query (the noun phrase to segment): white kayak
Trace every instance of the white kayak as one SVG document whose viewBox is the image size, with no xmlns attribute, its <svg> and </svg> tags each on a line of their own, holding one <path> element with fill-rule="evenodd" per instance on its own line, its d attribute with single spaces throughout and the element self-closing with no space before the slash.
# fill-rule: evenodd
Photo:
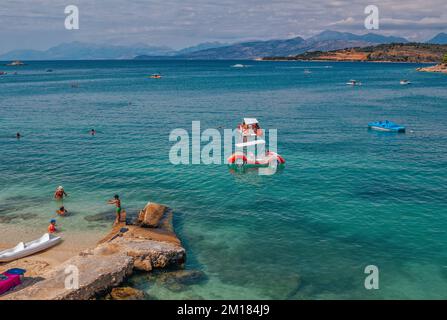
<svg viewBox="0 0 447 320">
<path fill-rule="evenodd" d="M 21 242 L 13 248 L 5 250 L 0 252 L 0 262 L 8 262 L 28 256 L 47 249 L 52 247 L 61 242 L 61 237 L 55 236 L 47 233 L 43 235 L 43 236 L 36 240 L 25 243 Z"/>
</svg>

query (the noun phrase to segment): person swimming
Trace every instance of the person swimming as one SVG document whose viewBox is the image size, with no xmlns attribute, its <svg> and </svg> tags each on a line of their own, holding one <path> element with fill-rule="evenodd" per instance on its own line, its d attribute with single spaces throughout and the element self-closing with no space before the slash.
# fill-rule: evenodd
<svg viewBox="0 0 447 320">
<path fill-rule="evenodd" d="M 95 129 L 91 129 L 90 133 L 93 137 L 96 133 L 96 130 Z"/>
<path fill-rule="evenodd" d="M 66 207 L 62 206 L 57 210 L 56 209 L 56 213 L 60 216 L 65 216 L 69 213 L 68 212 L 65 208 Z"/>
<path fill-rule="evenodd" d="M 23 136 L 18 132 L 16 134 L 16 138 L 19 139 Z"/>
<path fill-rule="evenodd" d="M 63 187 L 61 186 L 59 186 L 56 190 L 54 194 L 54 198 L 58 200 L 62 200 L 64 196 L 68 196 L 69 195 L 65 192 Z"/>
<path fill-rule="evenodd" d="M 114 204 L 116 207 L 116 218 L 114 224 L 114 225 L 119 223 L 121 218 L 121 210 L 122 210 L 121 206 L 121 202 L 119 198 L 119 195 L 116 194 L 114 197 L 115 198 L 110 200 L 109 199 L 108 204 Z"/>
</svg>

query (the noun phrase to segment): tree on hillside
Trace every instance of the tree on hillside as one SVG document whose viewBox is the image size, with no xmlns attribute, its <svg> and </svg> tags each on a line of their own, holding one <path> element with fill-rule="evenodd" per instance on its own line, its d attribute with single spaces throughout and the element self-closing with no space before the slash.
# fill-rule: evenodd
<svg viewBox="0 0 447 320">
<path fill-rule="evenodd" d="M 443 58 L 443 63 L 446 64 L 447 64 L 447 54 L 445 54 Z"/>
</svg>

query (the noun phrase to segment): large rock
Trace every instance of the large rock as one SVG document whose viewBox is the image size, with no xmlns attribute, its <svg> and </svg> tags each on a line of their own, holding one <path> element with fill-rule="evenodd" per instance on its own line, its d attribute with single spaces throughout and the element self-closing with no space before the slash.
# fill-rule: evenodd
<svg viewBox="0 0 447 320">
<path fill-rule="evenodd" d="M 158 227 L 162 219 L 165 215 L 167 208 L 166 206 L 154 203 L 149 202 L 145 207 L 143 210 L 141 210 L 138 216 L 137 223 L 143 227 L 156 228 Z"/>
<path fill-rule="evenodd" d="M 105 291 L 114 286 L 118 286 L 127 277 L 132 273 L 133 267 L 133 258 L 127 255 L 127 253 L 120 250 L 119 246 L 108 244 L 103 244 L 92 250 L 87 250 L 82 252 L 77 256 L 70 259 L 45 275 L 45 279 L 33 285 L 22 290 L 7 296 L 6 299 L 17 300 L 84 300 L 89 299 L 100 293 Z M 74 287 L 75 282 L 70 281 L 76 278 L 79 282 L 79 287 Z M 78 271 L 78 277 L 75 276 Z"/>
</svg>

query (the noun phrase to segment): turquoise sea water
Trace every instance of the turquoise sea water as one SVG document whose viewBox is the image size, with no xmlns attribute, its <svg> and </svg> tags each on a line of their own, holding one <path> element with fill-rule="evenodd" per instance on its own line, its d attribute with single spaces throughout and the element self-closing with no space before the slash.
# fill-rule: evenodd
<svg viewBox="0 0 447 320">
<path fill-rule="evenodd" d="M 415 72 L 415 64 L 264 62 L 243 62 L 248 68 L 231 68 L 235 61 L 79 61 L 75 62 L 34 62 L 19 68 L 1 67 L 10 74 L 0 77 L 0 220 L 11 225 L 18 223 L 44 229 L 57 206 L 50 198 L 56 186 L 63 185 L 71 196 L 64 203 L 74 215 L 61 221 L 63 229 L 102 232 L 108 229 L 111 221 L 84 218 L 114 212 L 104 202 L 118 192 L 128 212 L 133 213 L 149 200 L 170 205 L 176 212 L 175 227 L 188 252 L 187 269 L 205 271 L 207 281 L 173 288 L 144 275 L 136 275 L 130 282 L 146 290 L 152 298 L 258 299 L 318 299 L 447 298 L 447 207 L 447 75 Z M 232 173 L 226 165 L 170 165 L 168 133 L 175 128 L 191 129 L 191 121 L 200 120 L 202 128 L 232 128 L 245 116 L 256 116 L 264 128 L 278 128 L 278 151 L 287 161 L 285 169 L 274 176 L 258 176 L 256 172 Z M 369 132 L 366 128 L 368 121 L 389 119 L 408 127 L 406 135 Z M 380 290 L 364 289 L 364 267 L 375 264 L 380 270 Z M 362 87 L 345 86 L 349 78 L 363 81 Z M 160 80 L 146 79 L 147 74 L 161 72 L 165 77 Z M 398 85 L 404 77 L 414 83 L 408 86 Z M 94 138 L 87 134 L 91 127 L 99 132 Z M 18 130 L 25 136 L 20 141 L 13 137 Z M 312 74 L 303 74 L 306 67 Z"/>
</svg>

